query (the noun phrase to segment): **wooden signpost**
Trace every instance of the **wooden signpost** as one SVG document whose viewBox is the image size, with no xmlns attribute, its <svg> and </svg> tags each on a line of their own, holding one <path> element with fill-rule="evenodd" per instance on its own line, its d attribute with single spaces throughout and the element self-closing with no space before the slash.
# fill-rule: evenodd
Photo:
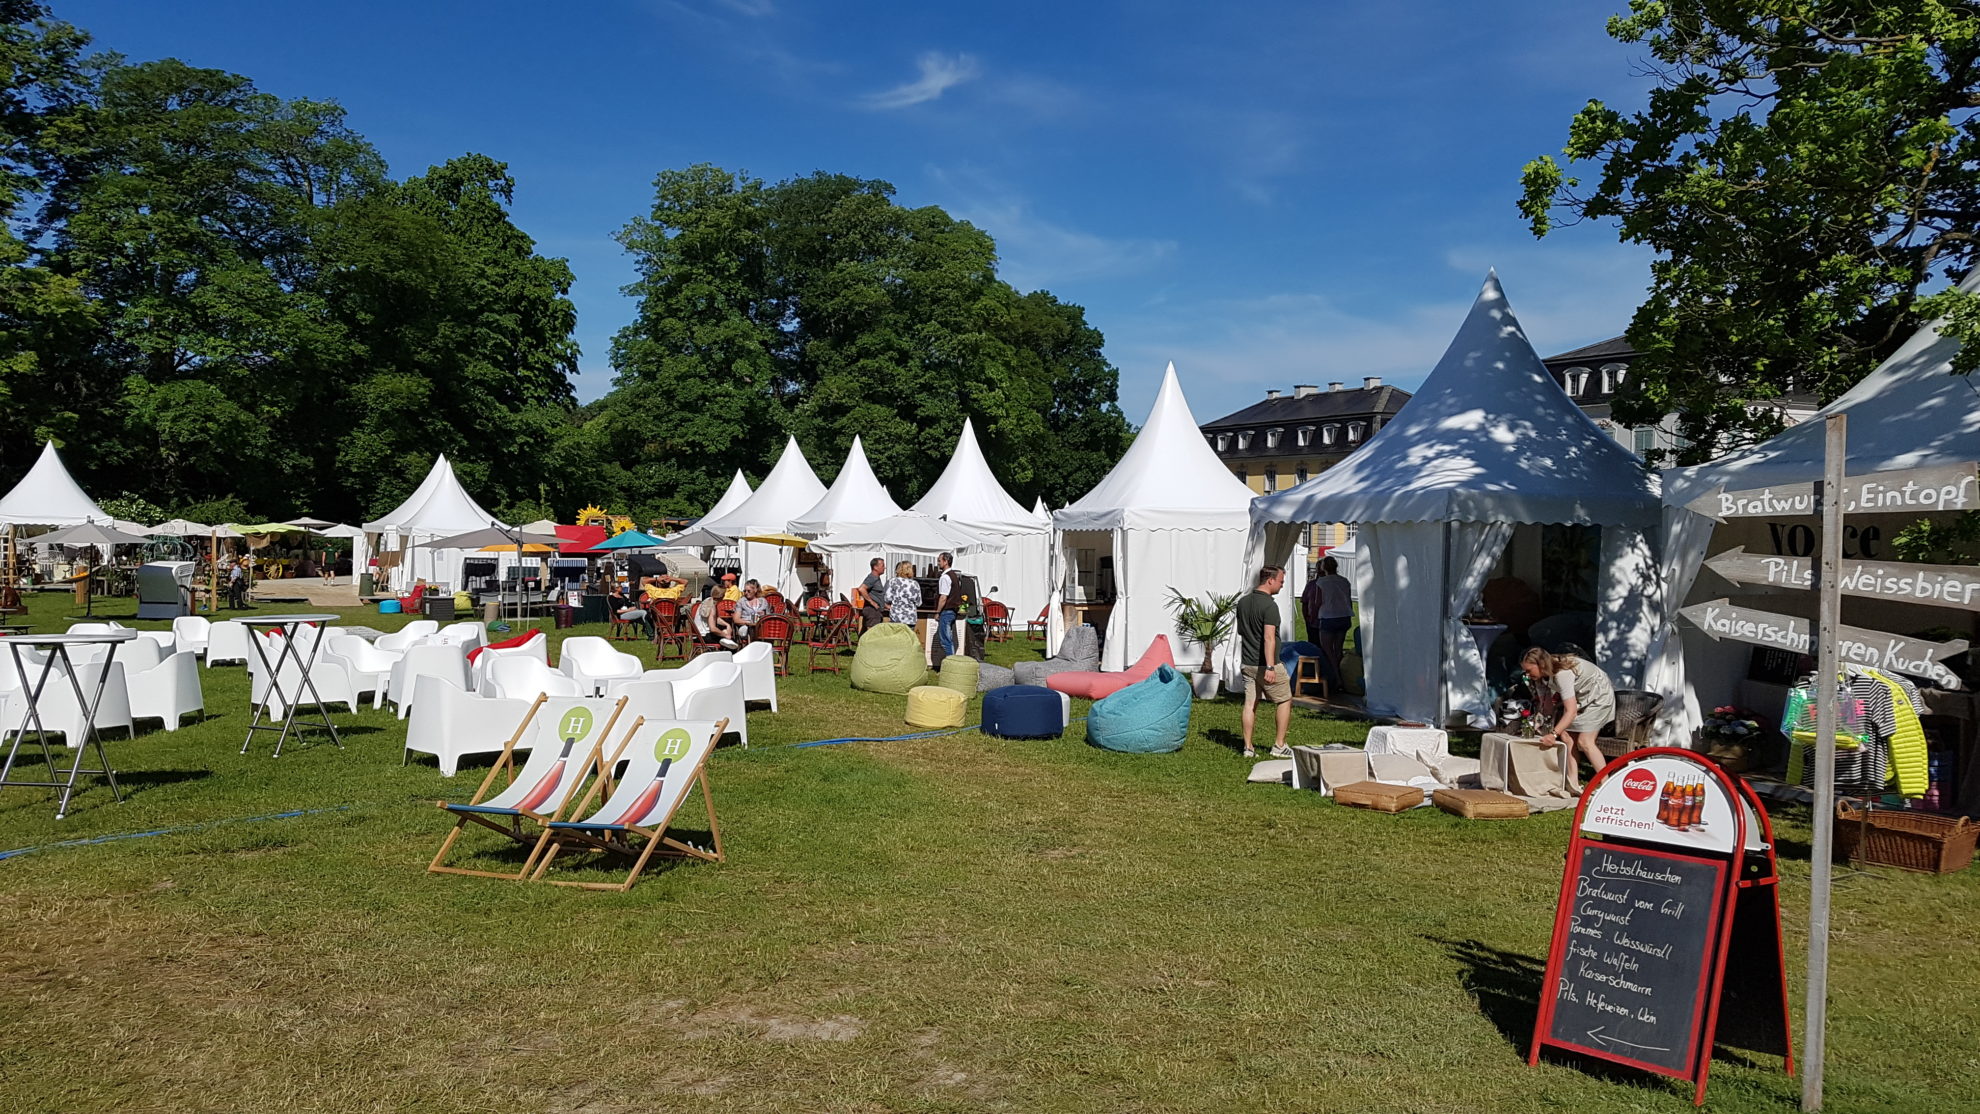
<svg viewBox="0 0 1980 1114">
<path fill-rule="evenodd" d="M 1837 647 L 1841 660 L 1865 666 L 1929 678 L 1950 689 L 1963 688 L 1963 683 L 1941 660 L 1965 652 L 1969 645 L 1963 640 L 1940 643 L 1907 638 L 1838 624 L 1836 628 Z M 1726 599 L 1720 599 L 1682 608 L 1678 613 L 1710 636 L 1812 654 L 1815 650 L 1808 619 L 1730 605 Z"/>
<path fill-rule="evenodd" d="M 1578 807 L 1563 877 L 1529 1064 L 1549 1048 L 1569 1050 L 1694 1082 L 1694 1103 L 1703 1103 L 1713 1048 L 1720 1044 L 1784 1057 L 1785 1071 L 1793 1071 L 1773 838 L 1766 812 L 1748 786 L 1700 754 L 1679 749 L 1651 747 L 1617 759 L 1593 778 Z"/>
<path fill-rule="evenodd" d="M 1947 566 L 1871 561 L 1843 560 L 1840 567 L 1836 588 L 1845 595 L 1918 603 L 1980 612 L 1980 569 L 1973 566 Z M 1806 557 L 1750 555 L 1743 546 L 1712 556 L 1704 565 L 1735 584 L 1753 584 L 1794 589 L 1814 588 L 1814 562 Z"/>
<path fill-rule="evenodd" d="M 1980 464 L 1962 463 L 1900 471 L 1875 473 L 1843 478 L 1841 510 L 1844 514 L 1885 513 L 1919 514 L 1980 508 Z M 1804 482 L 1738 491 L 1715 490 L 1686 504 L 1687 510 L 1721 521 L 1732 518 L 1812 516 L 1821 510 L 1815 483 Z"/>
</svg>

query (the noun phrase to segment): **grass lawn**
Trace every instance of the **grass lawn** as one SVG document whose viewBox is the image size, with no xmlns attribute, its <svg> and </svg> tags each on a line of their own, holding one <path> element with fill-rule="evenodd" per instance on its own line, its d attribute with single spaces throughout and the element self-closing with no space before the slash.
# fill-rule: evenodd
<svg viewBox="0 0 1980 1114">
<path fill-rule="evenodd" d="M 431 802 L 471 795 L 482 770 L 442 779 L 429 758 L 399 765 L 404 724 L 383 711 L 338 716 L 347 743 L 238 754 L 248 715 L 244 668 L 202 670 L 210 720 L 107 745 L 129 793 L 121 805 L 96 781 L 58 824 L 51 790 L 0 790 L 0 848 L 44 847 L 0 862 L 1 1110 L 531 1111 L 612 1114 L 652 1111 L 1687 1111 L 1686 1085 L 1558 1061 L 1524 1064 L 1570 816 L 1470 823 L 1427 809 L 1396 817 L 1344 809 L 1316 795 L 1243 784 L 1235 703 L 1199 704 L 1184 751 L 1160 758 L 1112 755 L 1067 739 L 1015 743 L 966 734 L 795 749 L 797 741 L 904 734 L 903 698 L 854 693 L 832 674 L 785 679 L 780 714 L 751 713 L 752 749 L 723 748 L 710 764 L 729 862 L 654 870 L 625 896 L 425 873 L 447 823 Z M 1972 958 L 1980 874 L 1928 877 L 1881 870 L 1844 873 L 1836 889 L 1828 1110 L 1958 1111 L 1980 1108 L 1980 966 Z M 1712 1068 L 1711 1109 L 1790 1110 L 1799 1086 L 1773 1063 L 1722 1057 Z M 1807 891 L 1806 815 L 1777 814 L 1797 1019 Z M 1298 713 L 1294 742 L 1360 741 L 1366 726 Z M 61 629 L 71 604 L 51 595 L 32 601 L 36 630 Z M 49 843 L 163 828 L 167 834 L 62 848 Z M 1039 653 L 1023 639 L 991 647 L 994 661 Z M 395 628 L 401 618 L 352 612 L 348 621 Z"/>
</svg>

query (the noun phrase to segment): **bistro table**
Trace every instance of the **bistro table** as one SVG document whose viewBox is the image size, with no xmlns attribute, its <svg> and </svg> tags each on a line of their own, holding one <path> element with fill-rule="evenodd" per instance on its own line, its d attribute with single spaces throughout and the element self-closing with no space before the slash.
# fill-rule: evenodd
<svg viewBox="0 0 1980 1114">
<path fill-rule="evenodd" d="M 0 786 L 29 786 L 61 788 L 55 819 L 65 818 L 79 774 L 87 774 L 106 777 L 118 802 L 124 799 L 94 723 L 117 647 L 140 637 L 136 630 L 117 629 L 101 632 L 33 635 L 21 634 L 0 638 L 0 645 L 7 646 L 20 684 L 19 691 L 26 704 L 4 763 L 0 765 Z M 79 737 L 66 740 L 75 755 L 65 780 L 35 781 L 15 780 L 13 776 L 18 753 L 31 726 L 53 779 L 62 774 L 47 744 L 47 731 L 41 719 L 40 702 L 46 684 L 59 661 L 81 713 Z M 87 699 L 69 654 L 70 646 L 105 646 L 102 661 L 86 661 L 83 666 L 97 670 L 94 691 Z M 30 683 L 23 648 L 42 648 L 46 653 L 37 679 Z M 100 768 L 83 769 L 84 753 L 94 745 Z"/>
<path fill-rule="evenodd" d="M 267 679 L 258 701 L 251 699 L 254 712 L 241 752 L 246 755 L 257 731 L 279 732 L 272 757 L 279 758 L 291 729 L 325 728 L 340 749 L 344 746 L 310 675 L 324 638 L 320 626 L 338 621 L 339 616 L 332 614 L 289 614 L 247 617 L 232 620 L 250 629 L 250 642 Z M 268 632 L 281 631 L 281 648 L 272 667 L 266 654 Z M 285 691 L 283 669 L 292 660 L 298 668 L 289 691 Z M 305 637 L 307 649 L 298 647 L 298 629 L 307 625 L 315 628 L 315 637 Z M 306 703 L 315 708 L 315 719 L 306 722 L 298 714 L 298 708 Z M 281 728 L 262 723 L 263 718 L 272 718 L 276 706 L 281 710 Z M 311 700 L 304 700 L 305 689 Z"/>
</svg>

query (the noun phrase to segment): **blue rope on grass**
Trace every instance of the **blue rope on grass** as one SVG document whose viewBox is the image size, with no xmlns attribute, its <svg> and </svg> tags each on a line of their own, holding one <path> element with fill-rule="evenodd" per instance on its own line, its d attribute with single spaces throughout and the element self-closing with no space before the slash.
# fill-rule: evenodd
<svg viewBox="0 0 1980 1114">
<path fill-rule="evenodd" d="M 280 813 L 238 818 L 231 818 L 172 828 L 163 828 L 139 832 L 122 833 L 60 842 L 50 844 L 0 851 L 0 861 L 29 854 L 38 851 L 97 845 L 113 842 L 194 831 L 229 824 L 291 818 L 322 813 L 348 810 L 348 804 L 326 808 L 296 810 Z"/>
</svg>

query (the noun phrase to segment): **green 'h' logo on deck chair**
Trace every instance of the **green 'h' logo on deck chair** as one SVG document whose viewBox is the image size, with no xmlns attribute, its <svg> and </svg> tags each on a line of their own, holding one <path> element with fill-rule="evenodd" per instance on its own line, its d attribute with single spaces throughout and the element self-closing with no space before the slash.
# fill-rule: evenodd
<svg viewBox="0 0 1980 1114">
<path fill-rule="evenodd" d="M 558 734 L 561 739 L 582 741 L 588 736 L 594 725 L 594 716 L 590 709 L 582 707 L 572 707 L 563 716 Z"/>
<path fill-rule="evenodd" d="M 656 758 L 661 760 L 672 759 L 678 760 L 684 758 L 692 744 L 692 737 L 682 728 L 672 728 L 661 734 L 655 744 L 654 754 Z"/>
</svg>

